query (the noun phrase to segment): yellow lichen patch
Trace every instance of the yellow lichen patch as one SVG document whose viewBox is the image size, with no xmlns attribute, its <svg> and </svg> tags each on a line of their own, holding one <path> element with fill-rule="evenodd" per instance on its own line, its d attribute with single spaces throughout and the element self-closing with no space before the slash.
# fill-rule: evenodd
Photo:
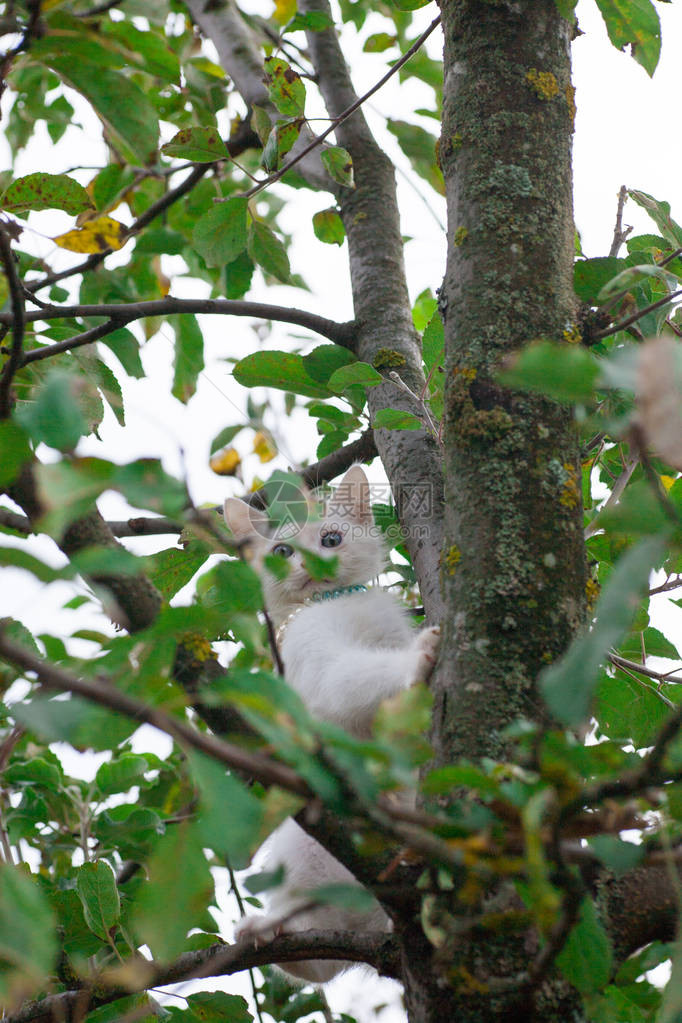
<svg viewBox="0 0 682 1023">
<path fill-rule="evenodd" d="M 259 431 L 254 435 L 253 452 L 258 456 L 261 463 L 266 463 L 271 461 L 277 454 L 277 450 L 271 436 L 263 431 Z"/>
<path fill-rule="evenodd" d="M 461 559 L 461 551 L 456 545 L 452 545 L 445 556 L 445 563 L 446 569 L 449 575 L 454 575 L 457 567 Z"/>
<path fill-rule="evenodd" d="M 53 241 L 59 246 L 70 251 L 81 253 L 97 253 L 120 249 L 126 243 L 128 230 L 125 225 L 106 215 L 86 222 L 83 226 L 55 237 Z"/>
<path fill-rule="evenodd" d="M 181 642 L 183 646 L 192 656 L 195 661 L 202 663 L 209 660 L 213 660 L 217 659 L 215 654 L 212 649 L 210 642 L 198 633 L 188 633 L 182 637 Z"/>
<path fill-rule="evenodd" d="M 526 74 L 526 80 L 540 100 L 550 100 L 556 97 L 559 92 L 559 87 L 556 78 L 551 72 L 541 71 L 535 68 L 531 68 Z"/>
<path fill-rule="evenodd" d="M 453 370 L 453 376 L 459 377 L 467 383 L 471 383 L 476 379 L 477 371 L 474 367 L 455 367 Z"/>
<path fill-rule="evenodd" d="M 405 365 L 407 359 L 401 353 L 386 347 L 382 347 L 378 349 L 372 363 L 375 369 L 390 368 L 396 368 Z"/>
<path fill-rule="evenodd" d="M 566 329 L 561 333 L 565 341 L 571 344 L 578 344 L 583 339 L 579 328 L 577 324 L 573 323 L 568 325 Z"/>
<path fill-rule="evenodd" d="M 234 447 L 229 447 L 217 452 L 210 458 L 209 465 L 213 472 L 221 476 L 234 476 L 241 463 L 241 457 L 238 452 Z"/>
<path fill-rule="evenodd" d="M 578 486 L 576 469 L 569 463 L 564 463 L 563 467 L 567 475 L 562 487 L 559 503 L 568 508 L 574 508 L 578 505 L 580 497 L 580 492 Z"/>
<path fill-rule="evenodd" d="M 572 84 L 569 83 L 565 89 L 565 95 L 571 121 L 571 125 L 574 125 L 577 108 L 575 101 L 575 89 Z"/>
<path fill-rule="evenodd" d="M 456 247 L 460 247 L 464 242 L 468 235 L 468 230 L 465 226 L 461 226 L 454 232 L 453 242 Z"/>
<path fill-rule="evenodd" d="M 597 581 L 589 578 L 586 583 L 585 590 L 587 601 L 587 609 L 590 614 L 593 612 L 600 592 L 600 587 Z"/>
</svg>

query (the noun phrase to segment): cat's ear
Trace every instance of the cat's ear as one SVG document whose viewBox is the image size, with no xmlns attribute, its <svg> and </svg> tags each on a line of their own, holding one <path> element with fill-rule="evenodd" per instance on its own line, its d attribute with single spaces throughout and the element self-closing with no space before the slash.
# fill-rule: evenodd
<svg viewBox="0 0 682 1023">
<path fill-rule="evenodd" d="M 350 518 L 363 525 L 371 524 L 373 520 L 370 504 L 370 490 L 368 481 L 364 471 L 360 465 L 354 465 L 346 472 L 339 485 L 334 492 L 330 501 L 329 509 L 344 518 Z"/>
<path fill-rule="evenodd" d="M 229 498 L 225 501 L 223 511 L 225 521 L 237 541 L 241 542 L 257 533 L 265 535 L 268 525 L 268 518 L 262 511 L 251 506 L 237 498 Z"/>
</svg>

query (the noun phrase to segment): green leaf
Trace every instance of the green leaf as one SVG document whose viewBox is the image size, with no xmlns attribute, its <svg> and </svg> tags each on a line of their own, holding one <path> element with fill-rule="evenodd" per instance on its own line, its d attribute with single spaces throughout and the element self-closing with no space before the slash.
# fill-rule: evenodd
<svg viewBox="0 0 682 1023">
<path fill-rule="evenodd" d="M 329 28 L 333 28 L 334 23 L 329 14 L 325 11 L 310 11 L 305 13 L 297 12 L 286 27 L 286 32 L 292 32 L 298 30 L 308 30 L 316 32 L 325 30 Z"/>
<path fill-rule="evenodd" d="M 23 464 L 31 458 L 31 451 L 26 433 L 19 424 L 11 420 L 2 420 L 0 424 L 0 486 L 6 486 L 14 481 Z"/>
<path fill-rule="evenodd" d="M 596 835 L 587 840 L 590 847 L 604 864 L 617 876 L 631 870 L 641 862 L 646 851 L 644 845 L 636 845 L 631 842 L 624 841 L 614 835 Z"/>
<path fill-rule="evenodd" d="M 619 273 L 606 284 L 602 288 L 598 296 L 598 302 L 604 302 L 621 291 L 628 290 L 641 283 L 643 279 L 648 277 L 658 279 L 663 283 L 670 292 L 675 291 L 680 285 L 680 279 L 674 274 L 668 271 L 663 267 L 649 264 L 628 267 Z"/>
<path fill-rule="evenodd" d="M 235 197 L 215 205 L 200 217 L 194 228 L 192 239 L 194 246 L 208 266 L 220 267 L 231 262 L 247 247 L 247 211 L 248 199 L 241 197 Z"/>
<path fill-rule="evenodd" d="M 670 217 L 670 204 L 664 201 L 659 201 L 645 192 L 637 190 L 629 190 L 628 195 L 641 207 L 646 210 L 659 229 L 662 235 L 672 244 L 673 248 L 678 248 L 682 246 L 682 227 Z"/>
<path fill-rule="evenodd" d="M 348 365 L 341 367 L 332 373 L 328 381 L 329 390 L 340 394 L 349 387 L 360 384 L 371 387 L 385 382 L 382 376 L 371 364 L 360 362 L 353 362 Z"/>
<path fill-rule="evenodd" d="M 216 436 L 211 443 L 210 448 L 210 454 L 212 455 L 217 451 L 230 444 L 237 434 L 243 430 L 246 424 L 239 424 L 232 426 L 226 427 L 222 430 Z"/>
<path fill-rule="evenodd" d="M 136 160 L 144 164 L 154 157 L 158 141 L 159 127 L 156 112 L 151 102 L 140 87 L 123 74 L 111 69 L 61 56 L 50 55 L 45 58 L 46 63 L 61 75 L 63 79 L 88 99 L 111 132 Z"/>
<path fill-rule="evenodd" d="M 573 22 L 575 17 L 575 8 L 578 0 L 555 0 L 556 6 L 562 16 L 567 20 Z"/>
<path fill-rule="evenodd" d="M 211 126 L 199 126 L 182 129 L 167 143 L 161 147 L 161 151 L 169 156 L 188 160 L 199 163 L 209 163 L 228 158 L 228 151 L 217 129 Z"/>
<path fill-rule="evenodd" d="M 420 126 L 401 120 L 388 119 L 387 127 L 397 139 L 400 147 L 412 164 L 415 171 L 423 178 L 440 194 L 445 194 L 445 188 L 443 176 L 436 160 L 436 137 Z"/>
<path fill-rule="evenodd" d="M 131 63 L 137 64 L 150 73 L 159 76 L 163 81 L 180 85 L 180 64 L 177 56 L 161 36 L 156 34 L 151 28 L 139 30 L 130 20 L 122 19 L 114 22 L 108 19 L 98 25 L 98 34 L 115 39 L 126 47 L 126 55 Z"/>
<path fill-rule="evenodd" d="M 273 126 L 263 151 L 262 160 L 262 166 L 269 172 L 275 171 L 280 165 L 282 159 L 292 148 L 299 137 L 301 128 L 305 122 L 303 118 L 298 117 L 284 121 L 279 121 Z"/>
<path fill-rule="evenodd" d="M 372 424 L 373 429 L 381 428 L 395 430 L 415 430 L 424 429 L 424 424 L 417 416 L 410 412 L 394 409 L 381 409 L 377 413 Z"/>
<path fill-rule="evenodd" d="M 0 958 L 3 962 L 3 969 L 0 973 L 0 995 L 5 1005 L 18 997 L 21 1001 L 39 988 L 47 988 L 49 974 L 53 971 L 58 950 L 54 917 L 36 879 L 26 870 L 6 864 L 0 864 Z"/>
<path fill-rule="evenodd" d="M 145 373 L 140 356 L 140 345 L 133 333 L 128 328 L 121 328 L 104 337 L 99 343 L 107 346 L 114 354 L 127 374 L 136 379 L 144 379 Z"/>
<path fill-rule="evenodd" d="M 175 336 L 174 374 L 172 393 L 177 399 L 186 404 L 196 391 L 197 378 L 204 368 L 204 349 L 203 336 L 197 320 L 196 316 L 185 314 L 169 317 L 169 323 L 173 328 Z"/>
<path fill-rule="evenodd" d="M 43 172 L 36 172 L 17 179 L 9 185 L 0 198 L 0 208 L 15 213 L 56 209 L 75 215 L 94 208 L 93 202 L 85 189 L 76 181 L 64 174 L 55 175 Z"/>
<path fill-rule="evenodd" d="M 291 274 L 288 256 L 285 247 L 272 231 L 263 223 L 259 221 L 253 221 L 249 227 L 248 234 L 247 250 L 252 260 L 266 272 L 283 282 L 287 282 Z"/>
<path fill-rule="evenodd" d="M 63 778 L 62 773 L 57 765 L 41 757 L 36 757 L 30 760 L 13 762 L 3 773 L 5 781 L 16 786 L 28 785 L 41 787 L 57 793 L 61 786 Z"/>
<path fill-rule="evenodd" d="M 444 327 L 440 312 L 436 309 L 430 319 L 424 331 L 422 342 L 422 352 L 424 364 L 428 374 L 436 367 L 442 364 L 444 357 Z"/>
<path fill-rule="evenodd" d="M 661 42 L 660 21 L 654 6 L 649 0 L 596 0 L 598 6 L 606 25 L 609 38 L 616 48 L 623 49 L 627 44 L 631 46 L 632 55 L 645 69 L 651 77 L 656 68 L 660 54 Z"/>
<path fill-rule="evenodd" d="M 539 678 L 540 688 L 552 714 L 563 723 L 573 725 L 583 721 L 588 714 L 593 693 L 599 680 L 599 671 L 609 650 L 618 643 L 630 622 L 646 587 L 650 571 L 660 558 L 664 548 L 664 541 L 659 535 L 642 540 L 619 560 L 600 596 L 595 610 L 596 622 L 591 631 L 576 638 L 560 659 L 542 672 Z"/>
<path fill-rule="evenodd" d="M 259 577 L 249 565 L 242 561 L 234 560 L 223 560 L 211 570 L 211 576 L 215 589 L 215 598 L 211 602 L 212 606 L 217 607 L 226 615 L 236 612 L 256 612 L 261 610 L 263 606 L 263 600 L 260 581 Z"/>
<path fill-rule="evenodd" d="M 332 179 L 349 188 L 354 188 L 353 164 L 350 154 L 343 147 L 333 146 L 322 150 L 321 157 L 322 162 Z"/>
<path fill-rule="evenodd" d="M 131 753 L 123 753 L 118 757 L 101 765 L 97 771 L 95 781 L 100 792 L 104 795 L 127 792 L 133 785 L 137 785 L 144 777 L 145 772 L 149 771 L 149 764 L 144 756 Z"/>
<path fill-rule="evenodd" d="M 400 11 L 405 11 L 407 12 L 417 10 L 427 5 L 432 0 L 391 0 L 391 4 Z"/>
<path fill-rule="evenodd" d="M 343 222 L 336 208 L 332 207 L 315 213 L 312 220 L 314 233 L 319 240 L 325 243 L 341 245 L 345 239 L 345 230 Z"/>
<path fill-rule="evenodd" d="M 182 821 L 168 830 L 157 844 L 147 866 L 149 881 L 141 887 L 133 913 L 134 928 L 140 939 L 149 946 L 155 959 L 170 962 L 183 951 L 188 930 L 198 924 L 214 891 L 213 880 L 202 848 L 203 840 L 196 824 Z"/>
<path fill-rule="evenodd" d="M 238 299 L 243 297 L 250 288 L 254 270 L 254 264 L 247 252 L 243 251 L 235 259 L 225 266 L 224 270 L 225 288 L 225 297 L 229 299 Z"/>
<path fill-rule="evenodd" d="M 36 394 L 34 401 L 25 405 L 17 410 L 16 418 L 34 443 L 44 442 L 49 446 L 68 453 L 73 450 L 81 436 L 89 432 L 89 427 L 80 405 L 79 399 L 82 395 L 82 387 L 80 379 L 74 374 L 59 370 L 52 370 Z"/>
<path fill-rule="evenodd" d="M 497 378 L 504 386 L 520 390 L 537 391 L 564 402 L 588 401 L 592 399 L 595 382 L 599 374 L 599 365 L 594 356 L 578 345 L 558 344 L 546 341 L 538 341 L 530 344 L 519 353 L 510 367 L 497 374 Z"/>
<path fill-rule="evenodd" d="M 144 574 L 161 593 L 164 600 L 168 601 L 183 587 L 189 582 L 210 556 L 210 547 L 192 538 L 180 548 L 173 547 L 148 556 L 145 560 Z"/>
<path fill-rule="evenodd" d="M 610 942 L 597 914 L 594 903 L 590 897 L 586 897 L 581 904 L 578 922 L 572 930 L 564 947 L 557 957 L 556 963 L 566 979 L 582 993 L 597 991 L 608 982 L 612 969 L 612 954 Z"/>
<path fill-rule="evenodd" d="M 574 290 L 581 300 L 592 305 L 597 305 L 597 297 L 602 290 L 626 265 L 624 260 L 613 257 L 596 257 L 598 258 L 578 260 L 574 265 Z"/>
<path fill-rule="evenodd" d="M 270 99 L 282 114 L 295 117 L 303 115 L 305 106 L 306 90 L 299 74 L 293 70 L 287 62 L 278 57 L 267 57 L 264 64 L 266 82 Z"/>
<path fill-rule="evenodd" d="M 120 919 L 120 900 L 115 878 L 112 868 L 106 861 L 101 859 L 93 863 L 84 863 L 78 870 L 76 881 L 76 891 L 81 902 L 86 923 L 90 930 L 104 941 L 108 941 L 111 930 Z"/>
<path fill-rule="evenodd" d="M 329 389 L 315 381 L 306 371 L 302 357 L 297 354 L 279 351 L 259 351 L 247 356 L 236 364 L 233 373 L 236 380 L 245 387 L 272 387 L 314 398 L 330 398 Z"/>
<path fill-rule="evenodd" d="M 363 45 L 363 52 L 383 52 L 397 43 L 397 36 L 384 32 L 380 32 L 368 36 Z"/>
<path fill-rule="evenodd" d="M 203 843 L 211 848 L 219 855 L 228 858 L 233 868 L 242 869 L 248 866 L 251 858 L 260 841 L 264 810 L 262 802 L 254 797 L 236 777 L 227 773 L 225 768 L 207 756 L 190 750 L 187 754 L 189 768 L 200 791 L 201 803 L 198 825 Z"/>
<path fill-rule="evenodd" d="M 242 996 L 230 994 L 220 991 L 213 992 L 200 992 L 189 995 L 186 999 L 188 1009 L 184 1011 L 175 1006 L 164 1006 L 164 1013 L 170 1012 L 168 1023 L 253 1023 L 253 1018 L 248 1010 L 247 1003 Z M 298 1013 L 295 1018 L 300 1018 Z"/>
<path fill-rule="evenodd" d="M 87 700 L 72 696 L 67 700 L 49 699 L 40 695 L 29 701 L 13 704 L 12 715 L 30 730 L 50 741 L 64 741 L 81 750 L 85 749 L 108 750 L 131 735 L 138 728 L 138 723 L 119 714 L 95 706 Z"/>
<path fill-rule="evenodd" d="M 303 364 L 307 374 L 319 383 L 327 386 L 332 390 L 329 381 L 336 371 L 347 366 L 356 364 L 356 357 L 347 349 L 335 344 L 324 344 L 318 346 L 307 355 L 303 357 Z"/>
</svg>

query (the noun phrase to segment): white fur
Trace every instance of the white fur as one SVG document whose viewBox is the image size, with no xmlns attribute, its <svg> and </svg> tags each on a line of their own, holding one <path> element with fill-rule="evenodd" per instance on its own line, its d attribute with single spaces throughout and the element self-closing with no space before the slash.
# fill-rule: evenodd
<svg viewBox="0 0 682 1023">
<path fill-rule="evenodd" d="M 376 588 L 307 605 L 314 593 L 364 583 L 379 573 L 385 561 L 384 545 L 373 524 L 369 502 L 369 490 L 364 471 L 357 465 L 348 470 L 321 517 L 310 520 L 290 543 L 294 547 L 287 579 L 277 581 L 262 564 L 278 541 L 264 537 L 264 517 L 254 513 L 233 498 L 225 503 L 225 519 L 238 540 L 248 544 L 254 566 L 261 573 L 267 608 L 278 626 L 296 612 L 285 628 L 281 648 L 286 680 L 299 694 L 314 717 L 335 723 L 361 739 L 370 737 L 372 720 L 381 702 L 425 677 L 436 658 L 438 629 L 413 630 L 405 612 L 391 595 Z M 285 880 L 271 897 L 267 916 L 245 918 L 238 927 L 237 935 L 263 941 L 281 933 L 311 929 L 350 930 L 390 929 L 390 921 L 379 905 L 365 913 L 324 906 L 296 912 L 306 901 L 305 892 L 329 883 L 356 883 L 351 873 L 289 818 L 273 834 L 267 843 L 269 867 L 285 866 Z M 312 961 L 287 964 L 286 971 L 300 979 L 322 984 L 350 964 L 336 961 Z M 323 557 L 339 557 L 336 574 L 323 581 L 310 580 L 299 546 Z M 333 550 L 321 547 L 321 536 L 332 529 L 343 533 L 343 542 Z"/>
</svg>

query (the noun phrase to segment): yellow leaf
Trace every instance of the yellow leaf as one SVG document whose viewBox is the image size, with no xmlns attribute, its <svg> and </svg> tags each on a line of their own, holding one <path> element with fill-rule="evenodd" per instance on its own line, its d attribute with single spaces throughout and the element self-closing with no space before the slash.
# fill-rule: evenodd
<svg viewBox="0 0 682 1023">
<path fill-rule="evenodd" d="M 273 18 L 279 25 L 284 25 L 292 19 L 296 13 L 297 9 L 297 0 L 275 0 L 274 5 Z"/>
<path fill-rule="evenodd" d="M 127 226 L 107 216 L 103 216 L 86 222 L 83 226 L 65 233 L 54 238 L 55 243 L 61 247 L 79 253 L 96 253 L 121 249 L 127 239 Z"/>
<path fill-rule="evenodd" d="M 215 474 L 222 476 L 234 476 L 241 463 L 241 458 L 237 450 L 233 447 L 229 447 L 218 452 L 211 457 L 209 463 L 210 467 Z"/>
<path fill-rule="evenodd" d="M 674 483 L 676 482 L 677 477 L 662 474 L 660 477 L 662 483 L 666 491 L 669 491 Z"/>
<path fill-rule="evenodd" d="M 277 450 L 270 436 L 262 431 L 258 431 L 254 436 L 253 451 L 258 456 L 261 463 L 266 463 L 271 461 L 277 454 Z"/>
</svg>

